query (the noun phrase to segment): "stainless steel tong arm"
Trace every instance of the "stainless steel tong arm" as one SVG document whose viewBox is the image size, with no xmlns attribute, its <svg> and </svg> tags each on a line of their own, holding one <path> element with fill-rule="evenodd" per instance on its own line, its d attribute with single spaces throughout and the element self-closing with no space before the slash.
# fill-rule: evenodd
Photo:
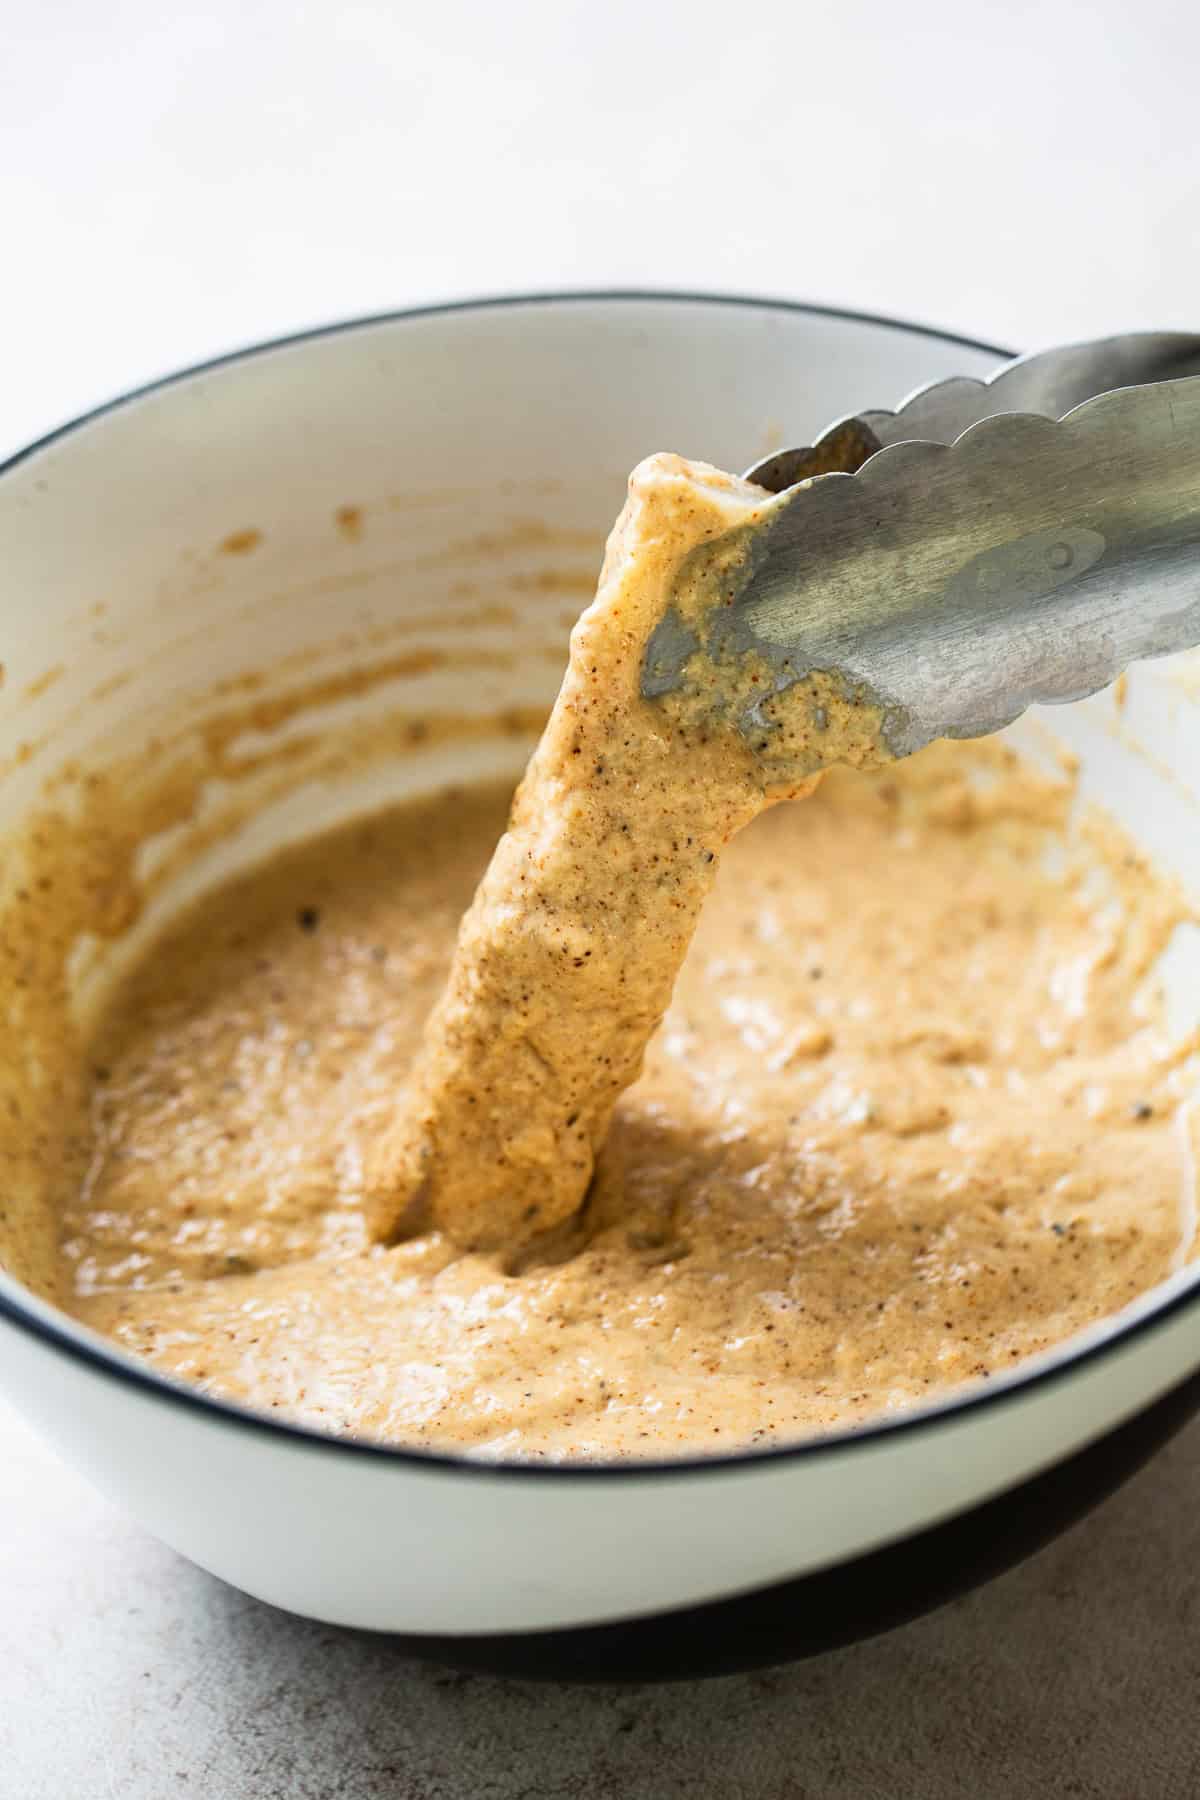
<svg viewBox="0 0 1200 1800">
<path fill-rule="evenodd" d="M 951 381 L 926 390 L 892 413 L 862 413 L 832 429 L 814 450 L 782 454 L 810 458 L 834 441 L 856 472 L 833 472 L 784 488 L 756 526 L 740 560 L 733 605 L 717 605 L 687 626 L 670 610 L 650 641 L 643 666 L 642 693 L 653 700 L 685 684 L 696 693 L 711 685 L 714 709 L 728 719 L 729 676 L 745 656 L 768 670 L 777 695 L 815 671 L 883 711 L 885 748 L 903 756 L 935 738 L 981 736 L 1010 722 L 1031 704 L 1070 702 L 1106 685 L 1131 662 L 1200 643 L 1200 375 L 1141 381 L 1074 402 L 1080 388 L 1116 375 L 1200 366 L 1200 339 L 1140 336 L 1023 359 L 989 383 Z M 748 741 L 763 745 L 764 722 L 760 705 L 735 720 Z M 777 456 L 761 467 L 768 484 L 786 472 Z M 1066 395 L 1072 410 L 1047 415 Z M 1009 410 L 1021 397 L 1036 410 Z"/>
</svg>

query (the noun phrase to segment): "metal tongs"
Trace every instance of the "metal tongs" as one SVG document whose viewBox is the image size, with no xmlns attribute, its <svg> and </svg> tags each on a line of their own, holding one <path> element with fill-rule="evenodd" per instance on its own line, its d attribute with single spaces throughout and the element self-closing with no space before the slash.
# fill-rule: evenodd
<svg viewBox="0 0 1200 1800">
<path fill-rule="evenodd" d="M 1032 704 L 1072 702 L 1108 684 L 1130 663 L 1200 644 L 1200 336 L 1143 332 L 1018 358 L 987 381 L 961 378 L 926 386 L 893 411 L 860 412 L 831 426 L 812 448 L 778 451 L 748 470 L 748 478 L 776 494 L 749 531 L 722 599 L 699 622 L 670 608 L 651 638 L 642 668 L 642 693 L 651 701 L 684 686 L 728 716 L 729 673 L 746 656 L 766 671 L 768 696 L 820 671 L 848 697 L 881 709 L 885 750 L 903 757 L 937 737 L 974 738 L 1006 726 Z M 761 751 L 771 726 L 758 704 L 740 704 L 737 727 Z"/>
</svg>

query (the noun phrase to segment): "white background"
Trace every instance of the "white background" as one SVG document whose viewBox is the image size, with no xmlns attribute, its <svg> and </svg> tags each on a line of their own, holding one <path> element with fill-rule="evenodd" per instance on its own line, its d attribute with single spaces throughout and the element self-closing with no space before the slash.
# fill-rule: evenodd
<svg viewBox="0 0 1200 1800">
<path fill-rule="evenodd" d="M 245 342 L 344 316 L 479 292 L 615 285 L 741 290 L 897 312 L 1019 348 L 1136 326 L 1200 327 L 1199 11 L 1194 0 L 727 3 L 602 0 L 318 4 L 216 0 L 203 9 L 156 0 L 0 2 L 0 454 L 133 383 Z M 949 1795 L 1190 1795 L 1200 1781 L 1195 1695 L 1200 1689 L 1200 1439 L 1194 1431 L 1082 1532 L 968 1603 L 897 1636 L 786 1675 L 636 1697 L 565 1695 L 409 1672 L 380 1645 L 287 1620 L 208 1581 L 141 1537 L 0 1410 L 0 1800 L 406 1796 L 406 1800 L 572 1795 Z"/>
<path fill-rule="evenodd" d="M 211 1 L 205 8 L 162 0 L 9 0 L 0 16 L 0 451 L 129 384 L 244 342 L 342 316 L 468 293 L 584 285 L 663 285 L 753 291 L 897 312 L 1019 348 L 1136 325 L 1194 326 L 1200 306 L 1200 157 L 1197 112 L 1199 33 L 1195 0 L 759 0 L 433 0 Z"/>
</svg>

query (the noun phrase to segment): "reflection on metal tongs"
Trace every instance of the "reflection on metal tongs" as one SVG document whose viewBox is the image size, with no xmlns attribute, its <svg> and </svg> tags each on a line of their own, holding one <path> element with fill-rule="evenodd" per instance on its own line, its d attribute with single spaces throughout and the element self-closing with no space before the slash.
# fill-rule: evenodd
<svg viewBox="0 0 1200 1800">
<path fill-rule="evenodd" d="M 1031 704 L 1073 701 L 1109 683 L 1131 662 L 1200 644 L 1200 336 L 1145 333 L 1046 351 L 1009 364 L 990 380 L 954 379 L 927 387 L 893 411 L 861 412 L 832 426 L 812 448 L 778 451 L 746 473 L 776 496 L 750 532 L 736 566 L 732 599 L 697 620 L 670 609 L 653 635 L 642 666 L 642 693 L 652 700 L 685 687 L 697 698 L 711 690 L 716 711 L 739 660 L 751 656 L 777 694 L 818 672 L 850 697 L 881 709 L 886 749 L 904 756 L 937 737 L 979 737 L 1013 720 Z M 736 721 L 748 741 L 763 748 L 763 715 L 757 706 Z"/>
</svg>

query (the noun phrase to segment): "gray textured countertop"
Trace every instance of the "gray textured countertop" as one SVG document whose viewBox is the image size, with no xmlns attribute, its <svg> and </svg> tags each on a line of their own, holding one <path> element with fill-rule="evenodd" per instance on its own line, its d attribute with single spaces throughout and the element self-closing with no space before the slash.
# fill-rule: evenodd
<svg viewBox="0 0 1200 1800">
<path fill-rule="evenodd" d="M 1018 1570 L 932 1617 L 863 1646 L 767 1674 L 653 1688 L 575 1689 L 466 1677 L 401 1659 L 385 1640 L 306 1623 L 252 1601 L 188 1565 L 121 1517 L 0 1405 L 0 1668 L 0 1800 L 628 1800 L 932 1800 L 969 1794 L 972 1800 L 1193 1800 L 1200 1791 L 1200 1427 L 1194 1427 L 1089 1520 Z"/>
</svg>

